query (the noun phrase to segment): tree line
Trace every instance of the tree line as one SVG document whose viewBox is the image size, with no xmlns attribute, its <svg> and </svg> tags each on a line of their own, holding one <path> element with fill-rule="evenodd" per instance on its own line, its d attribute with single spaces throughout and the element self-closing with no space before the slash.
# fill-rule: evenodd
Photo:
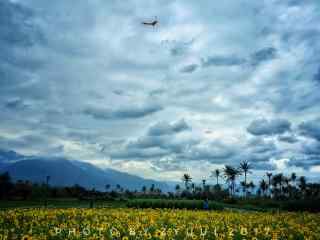
<svg viewBox="0 0 320 240">
<path fill-rule="evenodd" d="M 257 185 L 252 181 L 248 181 L 248 177 L 252 172 L 252 165 L 247 161 L 243 161 L 237 166 L 225 165 L 223 169 L 216 169 L 212 171 L 210 177 L 215 180 L 215 185 L 206 185 L 207 179 L 202 179 L 202 187 L 192 182 L 192 178 L 188 173 L 183 174 L 182 179 L 184 186 L 183 192 L 179 184 L 176 187 L 176 191 L 180 191 L 182 195 L 196 195 L 202 192 L 205 197 L 209 197 L 213 195 L 217 198 L 219 194 L 222 194 L 224 198 L 227 192 L 228 197 L 238 198 L 242 197 L 246 198 L 250 196 L 252 198 L 268 198 L 277 200 L 302 199 L 320 199 L 320 183 L 308 183 L 305 176 L 298 177 L 294 172 L 287 176 L 282 173 L 276 173 L 266 172 L 265 175 L 266 179 L 262 178 Z M 227 187 L 223 189 L 223 184 L 219 183 L 219 180 L 224 180 Z M 241 182 L 240 176 L 244 176 Z M 238 179 L 239 179 L 239 183 L 237 184 Z"/>
<path fill-rule="evenodd" d="M 252 173 L 252 165 L 247 161 L 243 161 L 237 166 L 226 165 L 221 169 L 214 169 L 211 174 L 207 179 L 203 178 L 200 184 L 193 182 L 192 177 L 187 173 L 183 174 L 182 178 L 183 186 L 177 184 L 174 191 L 168 192 L 164 192 L 153 184 L 150 186 L 141 186 L 141 189 L 133 190 L 129 190 L 124 188 L 118 184 L 113 187 L 107 183 L 104 190 L 88 189 L 78 185 L 65 187 L 51 186 L 49 184 L 50 177 L 48 176 L 43 183 L 35 183 L 20 180 L 13 182 L 8 172 L 0 174 L 0 199 L 37 199 L 58 198 L 98 199 L 112 200 L 122 198 L 154 198 L 197 199 L 224 200 L 229 198 L 259 199 L 286 200 L 313 199 L 320 200 L 320 184 L 308 182 L 305 176 L 297 176 L 295 172 L 287 176 L 282 173 L 276 173 L 266 172 L 264 177 L 256 184 L 252 181 L 247 181 Z M 209 178 L 213 180 L 215 184 L 208 184 Z"/>
</svg>

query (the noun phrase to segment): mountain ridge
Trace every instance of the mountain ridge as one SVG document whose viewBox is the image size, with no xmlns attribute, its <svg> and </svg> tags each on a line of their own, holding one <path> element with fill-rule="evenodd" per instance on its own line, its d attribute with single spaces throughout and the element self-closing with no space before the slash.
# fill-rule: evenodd
<svg viewBox="0 0 320 240">
<path fill-rule="evenodd" d="M 14 181 L 21 180 L 28 180 L 35 183 L 41 183 L 45 182 L 46 176 L 50 176 L 50 185 L 55 186 L 72 186 L 77 184 L 88 189 L 94 188 L 101 191 L 104 191 L 106 185 L 110 185 L 110 189 L 116 188 L 118 184 L 125 189 L 140 191 L 143 186 L 150 188 L 153 183 L 156 188 L 160 188 L 163 192 L 172 191 L 172 186 L 166 182 L 163 182 L 145 178 L 116 170 L 110 168 L 102 169 L 90 163 L 76 160 L 70 160 L 63 158 L 58 158 L 27 156 L 22 155 L 13 151 L 8 151 L 0 150 L 0 172 L 8 172 Z"/>
</svg>

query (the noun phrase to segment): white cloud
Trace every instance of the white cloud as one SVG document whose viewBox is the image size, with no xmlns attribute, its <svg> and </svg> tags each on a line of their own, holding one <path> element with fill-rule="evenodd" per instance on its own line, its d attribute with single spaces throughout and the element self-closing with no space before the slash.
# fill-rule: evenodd
<svg viewBox="0 0 320 240">
<path fill-rule="evenodd" d="M 62 153 L 71 158 L 104 163 L 113 155 L 118 155 L 118 168 L 150 177 L 157 172 L 153 168 L 161 172 L 156 176 L 175 177 L 185 169 L 181 160 L 158 163 L 160 159 L 171 159 L 186 144 L 190 144 L 191 153 L 181 156 L 193 158 L 197 156 L 216 158 L 216 162 L 235 163 L 245 156 L 266 163 L 274 156 L 273 164 L 282 169 L 290 163 L 311 166 L 317 163 L 318 156 L 306 156 L 306 149 L 301 146 L 310 142 L 299 135 L 296 143 L 285 143 L 272 138 L 273 145 L 259 140 L 260 150 L 269 148 L 269 152 L 256 154 L 246 130 L 251 122 L 258 119 L 287 119 L 295 127 L 303 121 L 319 118 L 319 86 L 313 78 L 319 68 L 319 57 L 315 54 L 320 50 L 319 37 L 319 4 L 312 0 L 294 4 L 290 0 L 256 1 L 225 1 L 218 4 L 208 0 L 199 2 L 188 0 L 171 1 L 167 0 L 142 2 L 138 0 L 124 2 L 99 0 L 75 4 L 71 1 L 59 0 L 48 2 L 37 0 L 13 1 L 4 0 L 0 8 L 0 49 L 3 53 L 0 63 L 0 93 L 1 127 L 0 135 L 3 139 L 0 146 L 27 153 L 48 154 Z M 127 151 L 126 142 L 143 137 L 150 126 L 158 122 L 173 123 L 183 118 L 192 130 L 167 140 L 166 150 L 160 149 L 161 140 L 154 149 L 144 152 L 139 149 Z M 160 25 L 153 29 L 142 25 L 140 21 L 154 19 L 156 15 Z M 200 177 L 202 168 L 188 159 L 190 173 Z M 25 139 L 28 134 L 38 136 L 48 145 L 32 142 Z M 163 171 L 167 163 L 175 166 L 169 172 Z M 143 161 L 129 158 L 131 153 L 140 156 Z M 26 22 L 16 21 L 15 17 L 23 17 Z M 237 152 L 238 158 L 233 158 L 231 149 Z"/>
</svg>

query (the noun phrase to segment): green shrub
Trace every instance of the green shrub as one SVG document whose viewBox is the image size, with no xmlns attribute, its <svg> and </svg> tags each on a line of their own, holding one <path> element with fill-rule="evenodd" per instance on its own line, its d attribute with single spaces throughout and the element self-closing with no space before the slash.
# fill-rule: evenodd
<svg viewBox="0 0 320 240">
<path fill-rule="evenodd" d="M 231 204 L 236 204 L 238 202 L 236 198 L 230 197 L 232 198 L 227 198 L 223 200 L 224 203 Z"/>
<path fill-rule="evenodd" d="M 281 208 L 282 210 L 291 211 L 303 211 L 316 212 L 320 212 L 320 200 L 288 200 L 290 201 L 282 202 L 281 204 Z"/>
<path fill-rule="evenodd" d="M 199 200 L 176 200 L 156 199 L 140 199 L 136 200 L 131 200 L 127 202 L 127 206 L 133 208 L 160 208 L 181 209 L 188 209 L 193 210 L 197 209 L 199 210 L 203 209 L 203 201 Z M 223 210 L 223 206 L 221 204 L 214 202 L 210 201 L 209 204 L 209 209 L 212 210 Z"/>
</svg>

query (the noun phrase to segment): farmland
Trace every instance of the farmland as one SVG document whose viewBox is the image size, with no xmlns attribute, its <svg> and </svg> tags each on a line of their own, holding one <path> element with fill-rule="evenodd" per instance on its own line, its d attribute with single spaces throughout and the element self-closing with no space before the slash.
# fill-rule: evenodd
<svg viewBox="0 0 320 240">
<path fill-rule="evenodd" d="M 0 231 L 1 239 L 123 239 L 243 239 L 315 239 L 319 239 L 320 233 L 320 216 L 312 213 L 298 213 L 280 212 L 276 213 L 248 212 L 214 211 L 175 209 L 144 209 L 122 208 L 77 208 L 59 209 L 32 208 L 28 209 L 9 209 L 0 212 Z"/>
</svg>

